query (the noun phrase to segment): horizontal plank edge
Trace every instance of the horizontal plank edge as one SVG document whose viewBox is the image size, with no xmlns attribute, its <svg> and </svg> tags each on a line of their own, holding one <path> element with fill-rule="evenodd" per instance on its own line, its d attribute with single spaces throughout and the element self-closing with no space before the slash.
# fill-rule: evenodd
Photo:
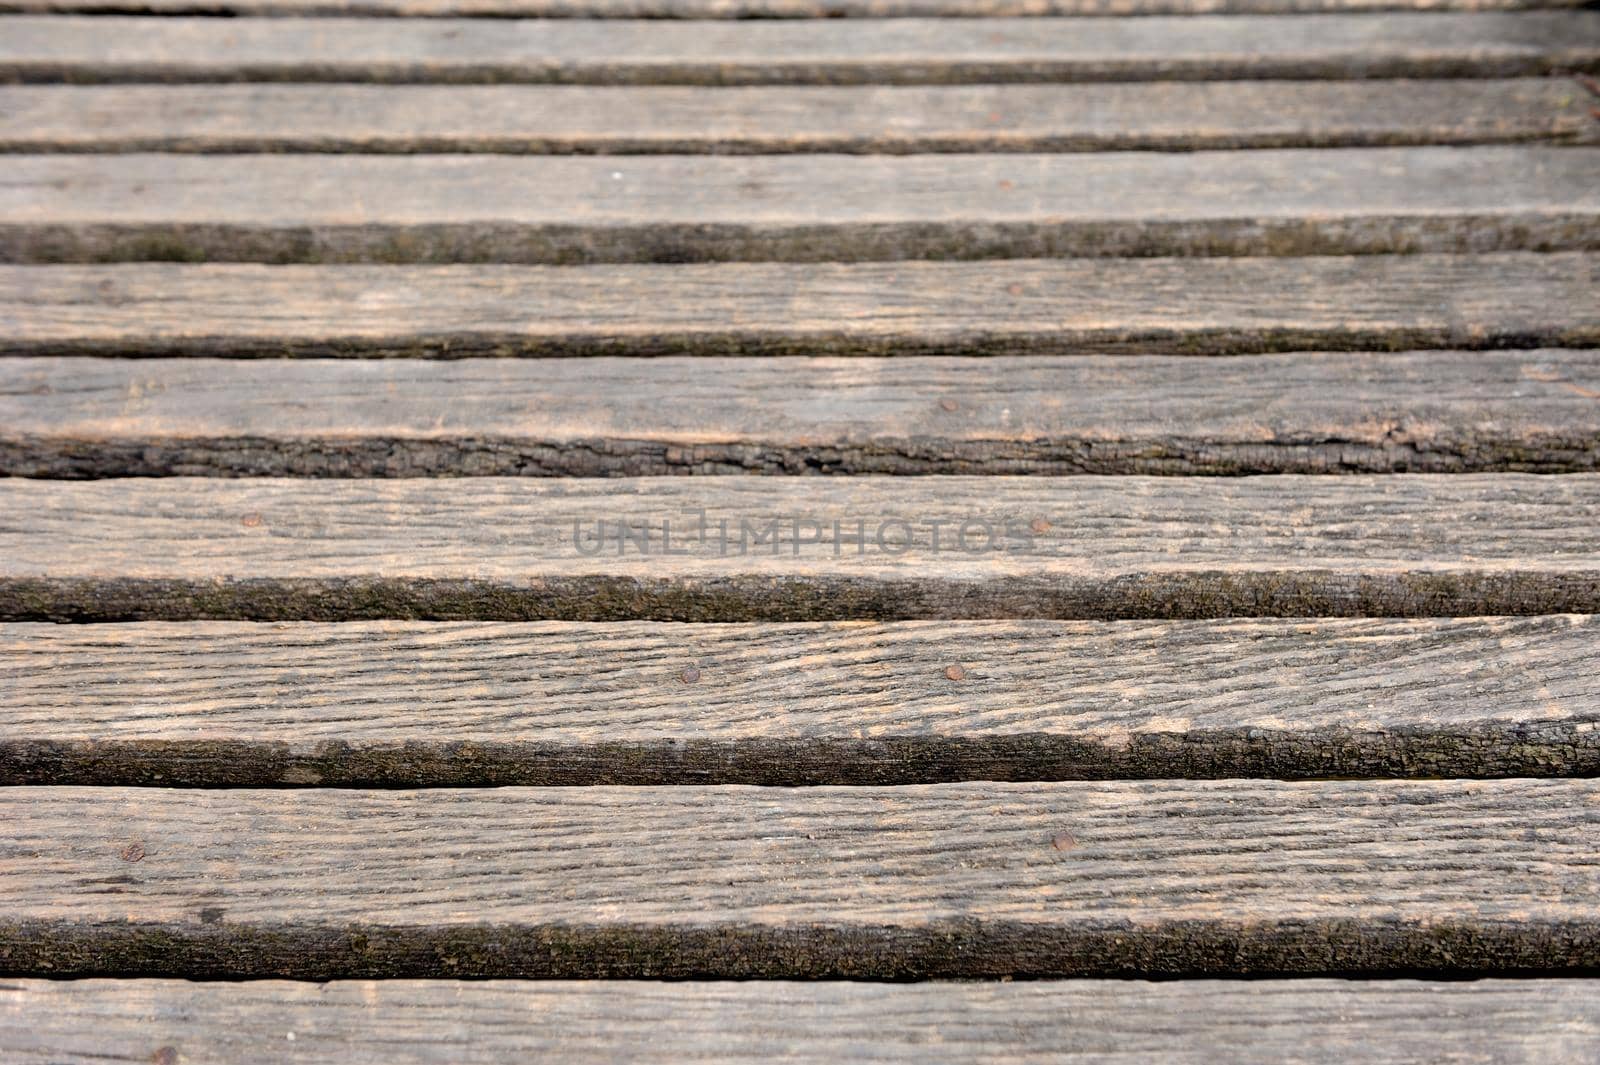
<svg viewBox="0 0 1600 1065">
<path fill-rule="evenodd" d="M 974 783 L 888 788 L 514 788 L 424 791 L 85 789 L 0 789 L 7 836 L 0 846 L 0 969 L 13 976 L 360 977 L 910 978 L 1085 975 L 1591 975 L 1600 969 L 1594 827 L 1600 784 L 1592 780 L 1495 781 Z"/>
<path fill-rule="evenodd" d="M 1510 254 L 1109 260 L 1013 260 L 989 262 L 638 264 L 577 267 L 168 264 L 0 266 L 0 354 L 38 356 L 373 357 L 762 356 L 1189 354 L 1567 347 L 1600 349 L 1600 312 L 1589 297 L 1600 280 L 1600 256 L 1583 253 Z"/>
<path fill-rule="evenodd" d="M 1483 619 L 1167 622 L 960 622 L 678 626 L 657 624 L 182 624 L 1 626 L 0 784 L 383 787 L 733 783 L 775 786 L 1142 778 L 1587 776 L 1600 774 L 1600 683 L 1586 667 L 1600 651 L 1600 617 Z"/>
<path fill-rule="evenodd" d="M 1071 619 L 1600 613 L 1600 475 L 1418 475 L 1406 476 L 1195 478 L 1104 477 L 452 479 L 341 480 L 168 478 L 77 482 L 0 480 L 0 620 L 628 620 Z"/>
<path fill-rule="evenodd" d="M 1417 81 L 1252 82 L 892 87 L 673 88 L 659 87 L 276 85 L 144 86 L 14 86 L 0 89 L 0 153 L 169 152 L 220 154 L 248 152 L 575 154 L 695 154 L 1006 152 L 1372 147 L 1540 142 L 1574 144 L 1600 141 L 1600 126 L 1590 114 L 1591 96 L 1573 79 L 1527 78 Z"/>
<path fill-rule="evenodd" d="M 1592 1043 L 1600 1018 L 1592 985 L 1581 980 L 1381 981 L 1054 981 L 904 985 L 820 982 L 439 981 L 198 983 L 163 980 L 11 980 L 0 991 L 0 1052 L 17 1065 L 56 1065 L 66 1059 L 120 1056 L 155 1061 L 168 1049 L 180 1059 L 235 1065 L 258 1061 L 264 1046 L 292 1052 L 301 1065 L 435 1065 L 445 1058 L 460 1065 L 486 1065 L 525 1055 L 556 1063 L 639 1062 L 642 1049 L 675 1060 L 771 1059 L 825 1065 L 864 1058 L 881 1062 L 966 1062 L 975 1047 L 1011 1062 L 1049 1062 L 1067 1055 L 1084 1065 L 1111 1065 L 1131 1054 L 1184 1062 L 1195 1046 L 1243 1065 L 1276 1065 L 1286 1059 L 1329 1065 L 1353 1060 L 1388 1065 L 1453 1054 L 1506 1065 L 1536 1057 L 1548 1061 L 1579 1059 Z"/>
</svg>

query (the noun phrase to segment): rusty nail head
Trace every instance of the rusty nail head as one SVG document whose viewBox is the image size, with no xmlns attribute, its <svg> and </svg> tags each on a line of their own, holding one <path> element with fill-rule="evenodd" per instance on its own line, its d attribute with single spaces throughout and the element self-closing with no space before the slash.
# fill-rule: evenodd
<svg viewBox="0 0 1600 1065">
<path fill-rule="evenodd" d="M 138 862 L 147 854 L 143 842 L 135 841 L 123 847 L 119 852 L 120 858 L 127 862 Z"/>
<path fill-rule="evenodd" d="M 152 1054 L 151 1060 L 154 1065 L 178 1065 L 180 1058 L 178 1050 L 171 1045 L 161 1047 Z"/>
<path fill-rule="evenodd" d="M 949 398 L 940 400 L 940 407 L 947 412 L 953 412 L 957 410 L 959 405 L 955 400 Z"/>
<path fill-rule="evenodd" d="M 952 664 L 945 669 L 944 673 L 947 678 L 952 681 L 959 681 L 964 680 L 967 676 L 967 672 L 960 664 Z"/>
<path fill-rule="evenodd" d="M 1078 842 L 1075 836 L 1067 832 L 1063 832 L 1054 836 L 1051 841 L 1053 848 L 1058 851 L 1067 851 L 1075 848 Z"/>
<path fill-rule="evenodd" d="M 684 668 L 681 672 L 680 677 L 683 683 L 688 684 L 693 684 L 699 681 L 701 676 L 701 672 L 697 666 L 689 665 Z"/>
<path fill-rule="evenodd" d="M 1049 521 L 1041 517 L 1037 517 L 1030 522 L 1030 528 L 1033 533 L 1038 534 L 1042 534 L 1048 532 L 1052 527 Z"/>
<path fill-rule="evenodd" d="M 262 516 L 258 513 L 252 512 L 244 515 L 242 519 L 242 525 L 252 528 L 261 526 L 263 522 Z"/>
</svg>

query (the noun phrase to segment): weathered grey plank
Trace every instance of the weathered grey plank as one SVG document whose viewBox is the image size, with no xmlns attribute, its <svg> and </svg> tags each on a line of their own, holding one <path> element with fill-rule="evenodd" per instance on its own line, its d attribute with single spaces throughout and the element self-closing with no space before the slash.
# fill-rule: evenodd
<svg viewBox="0 0 1600 1065">
<path fill-rule="evenodd" d="M 953 780 L 1045 780 L 1183 777 L 1450 777 L 1596 775 L 1600 757 L 1600 617 L 1564 615 L 1493 619 L 1171 622 L 940 622 L 677 626 L 643 622 L 606 624 L 240 623 L 0 626 L 0 784 L 430 786 L 732 783 L 774 785 L 934 783 Z"/>
<path fill-rule="evenodd" d="M 1479 782 L 1201 782 L 985 783 L 879 788 L 752 789 L 739 787 L 430 789 L 419 791 L 97 789 L 0 789 L 0 964 L 10 975 L 99 975 L 339 977 L 921 977 L 972 976 L 1591 972 L 1600 967 L 1600 847 L 1593 834 L 1600 783 L 1592 780 Z"/>
<path fill-rule="evenodd" d="M 1575 8 L 1585 6 L 1585 0 L 0 0 L 0 12 L 42 13 L 217 14 L 273 16 L 316 15 L 440 17 L 641 18 L 674 19 L 876 17 L 999 17 L 1320 13 L 1410 11 L 1483 11 Z"/>
<path fill-rule="evenodd" d="M 1473 614 L 1600 613 L 1600 475 L 1504 475 L 1250 478 L 784 478 L 504 479 L 348 481 L 172 479 L 65 483 L 12 479 L 0 483 L 0 611 L 4 620 L 344 620 L 360 618 L 761 621 L 766 620 L 1284 616 L 1444 616 Z"/>
<path fill-rule="evenodd" d="M 1600 469 L 1600 351 L 1551 349 L 1526 352 L 1301 353 L 1246 356 L 1206 363 L 1178 356 L 1042 356 L 754 359 L 711 357 L 557 359 L 371 360 L 24 357 L 0 361 L 0 474 L 54 477 L 213 475 L 286 476 L 793 474 L 1194 474 L 1517 471 L 1559 473 Z"/>
<path fill-rule="evenodd" d="M 1238 16 L 968 20 L 672 22 L 668 21 L 269 19 L 7 16 L 0 28 L 0 81 L 417 81 L 603 84 L 898 84 L 1258 78 L 1521 76 L 1600 68 L 1600 11 L 1366 14 L 1315 14 L 1289 18 Z"/>
<path fill-rule="evenodd" d="M 0 262 L 206 259 L 322 262 L 682 262 L 696 260 L 832 260 L 1212 254 L 1312 255 L 1351 252 L 1557 251 L 1600 248 L 1600 148 L 1490 146 L 1229 152 L 871 157 L 825 155 L 604 157 L 224 155 L 10 156 L 0 198 Z"/>
<path fill-rule="evenodd" d="M 1227 354 L 1280 351 L 1600 347 L 1600 259 L 1587 253 L 1504 253 L 1466 256 L 1411 255 L 1272 259 L 1013 260 L 984 262 L 608 265 L 589 267 L 461 266 L 457 267 L 193 265 L 0 266 L 0 352 L 7 355 L 410 356 L 778 355 Z"/>
<path fill-rule="evenodd" d="M 1594 142 L 1600 127 L 1589 111 L 1596 101 L 1575 82 L 1559 79 L 1425 81 L 1160 83 L 1023 86 L 705 88 L 660 87 L 273 85 L 169 86 L 25 86 L 0 89 L 0 152 L 473 152 L 546 154 L 1031 152 L 1144 149 L 1169 150 L 1507 143 L 1534 141 Z"/>
<path fill-rule="evenodd" d="M 1080 980 L 898 985 L 830 982 L 444 981 L 194 983 L 180 980 L 9 980 L 0 990 L 0 1052 L 17 1065 L 60 1065 L 63 1061 L 163 1060 L 240 1065 L 271 1057 L 298 1065 L 497 1065 L 513 1058 L 565 1063 L 674 1061 L 704 1063 L 771 1061 L 836 1065 L 840 1062 L 1063 1062 L 1122 1065 L 1139 1060 L 1194 1065 L 1224 1060 L 1241 1065 L 1413 1065 L 1425 1061 L 1521 1065 L 1581 1061 L 1600 1036 L 1600 995 L 1591 981 L 1564 979 L 1459 982 L 1302 980 L 1141 982 Z"/>
</svg>

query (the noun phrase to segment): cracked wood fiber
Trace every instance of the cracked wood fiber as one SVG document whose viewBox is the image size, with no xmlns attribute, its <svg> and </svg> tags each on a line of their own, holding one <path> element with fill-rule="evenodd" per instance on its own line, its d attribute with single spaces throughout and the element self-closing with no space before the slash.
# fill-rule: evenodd
<svg viewBox="0 0 1600 1065">
<path fill-rule="evenodd" d="M 1501 77 L 1549 74 L 1600 67 L 1600 11 L 1538 11 L 1469 13 L 1311 14 L 1288 19 L 1261 16 L 870 21 L 672 21 L 270 19 L 8 16 L 0 30 L 0 81 L 236 81 L 518 82 L 589 84 L 937 84 L 941 83 L 1181 80 L 1252 78 Z"/>
<path fill-rule="evenodd" d="M 0 12 L 113 14 L 335 15 L 434 17 L 649 18 L 659 19 L 881 17 L 1024 17 L 1059 16 L 1338 13 L 1405 11 L 1481 11 L 1579 8 L 1585 0 L 0 0 Z"/>
<path fill-rule="evenodd" d="M 1030 86 L 704 88 L 660 87 L 264 85 L 156 86 L 29 86 L 0 88 L 0 152 L 474 152 L 542 154 L 1035 152 L 1144 149 L 1170 150 L 1506 143 L 1540 140 L 1594 142 L 1600 127 L 1588 112 L 1592 99 L 1576 82 L 1563 79 L 1452 81 L 1150 83 Z"/>
<path fill-rule="evenodd" d="M 491 266 L 304 266 L 133 264 L 82 266 L 0 266 L 0 352 L 8 355 L 401 356 L 786 355 L 1075 354 L 1086 353 L 1231 354 L 1274 351 L 1600 347 L 1597 258 L 1585 253 L 1373 256 L 1280 259 L 1025 260 L 986 262 L 610 265 L 587 267 Z"/>
<path fill-rule="evenodd" d="M 367 480 L 124 480 L 77 483 L 0 479 L 0 618 L 7 620 L 349 620 L 362 618 L 687 621 L 1278 616 L 1431 616 L 1600 612 L 1600 477 L 1505 474 L 1254 478 L 734 478 Z"/>
<path fill-rule="evenodd" d="M 0 970 L 12 975 L 96 975 L 340 977 L 851 977 L 898 979 L 959 976 L 1590 973 L 1600 967 L 1599 783 L 1587 780 L 1478 782 L 1208 782 L 980 783 L 887 788 L 522 788 L 414 791 L 98 789 L 0 789 Z"/>
<path fill-rule="evenodd" d="M 1600 362 L 1592 350 L 1551 349 L 1526 352 L 1310 353 L 1246 356 L 1200 364 L 1184 357 L 1046 356 L 743 359 L 738 357 L 563 360 L 281 360 L 17 358 L 0 361 L 0 473 L 41 477 L 217 475 L 350 477 L 440 475 L 636 476 L 678 474 L 1201 474 L 1520 471 L 1557 473 L 1600 469 Z"/>
<path fill-rule="evenodd" d="M 933 622 L 784 625 L 297 623 L 292 624 L 0 625 L 0 783 L 196 786 L 434 786 L 734 783 L 772 785 L 937 783 L 952 780 L 1108 779 L 1154 777 L 1434 777 L 1594 775 L 1600 772 L 1600 617 L 1566 616 L 1485 619 L 1172 622 Z"/>
<path fill-rule="evenodd" d="M 1486 146 L 1237 152 L 875 156 L 822 155 L 585 157 L 278 155 L 17 155 L 8 157 L 0 202 L 0 261 L 211 260 L 286 262 L 682 262 L 698 260 L 837 260 L 1213 254 L 1314 255 L 1344 253 L 1586 250 L 1600 247 L 1600 148 Z"/>
<path fill-rule="evenodd" d="M 1225 1060 L 1240 1065 L 1413 1065 L 1422 1060 L 1514 1065 L 1582 1060 L 1600 1036 L 1600 997 L 1588 981 L 1564 979 L 1464 982 L 1303 980 L 1143 982 L 1090 980 L 947 984 L 451 981 L 197 983 L 153 980 L 10 981 L 0 989 L 0 1052 L 15 1065 L 56 1065 L 65 1060 L 153 1060 L 168 1047 L 180 1060 L 232 1065 L 259 1062 L 266 1047 L 279 1060 L 305 1065 L 381 1062 L 387 1065 L 496 1065 L 510 1058 L 561 1063 L 672 1061 L 707 1063 L 765 1061 L 835 1065 L 842 1061 L 929 1063 L 1072 1062 L 1082 1065 L 1124 1065 L 1138 1061 L 1199 1065 Z"/>
</svg>

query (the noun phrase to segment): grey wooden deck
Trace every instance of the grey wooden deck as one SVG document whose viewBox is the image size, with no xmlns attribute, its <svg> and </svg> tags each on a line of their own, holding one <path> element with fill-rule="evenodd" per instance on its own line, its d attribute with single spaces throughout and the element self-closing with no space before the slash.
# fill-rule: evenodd
<svg viewBox="0 0 1600 1065">
<path fill-rule="evenodd" d="M 1600 85 L 1600 11 L 1552 0 L 0 0 L 0 918 L 0 1060 L 27 1063 L 644 1061 L 1591 1062 L 1600 1037 Z"/>
</svg>

